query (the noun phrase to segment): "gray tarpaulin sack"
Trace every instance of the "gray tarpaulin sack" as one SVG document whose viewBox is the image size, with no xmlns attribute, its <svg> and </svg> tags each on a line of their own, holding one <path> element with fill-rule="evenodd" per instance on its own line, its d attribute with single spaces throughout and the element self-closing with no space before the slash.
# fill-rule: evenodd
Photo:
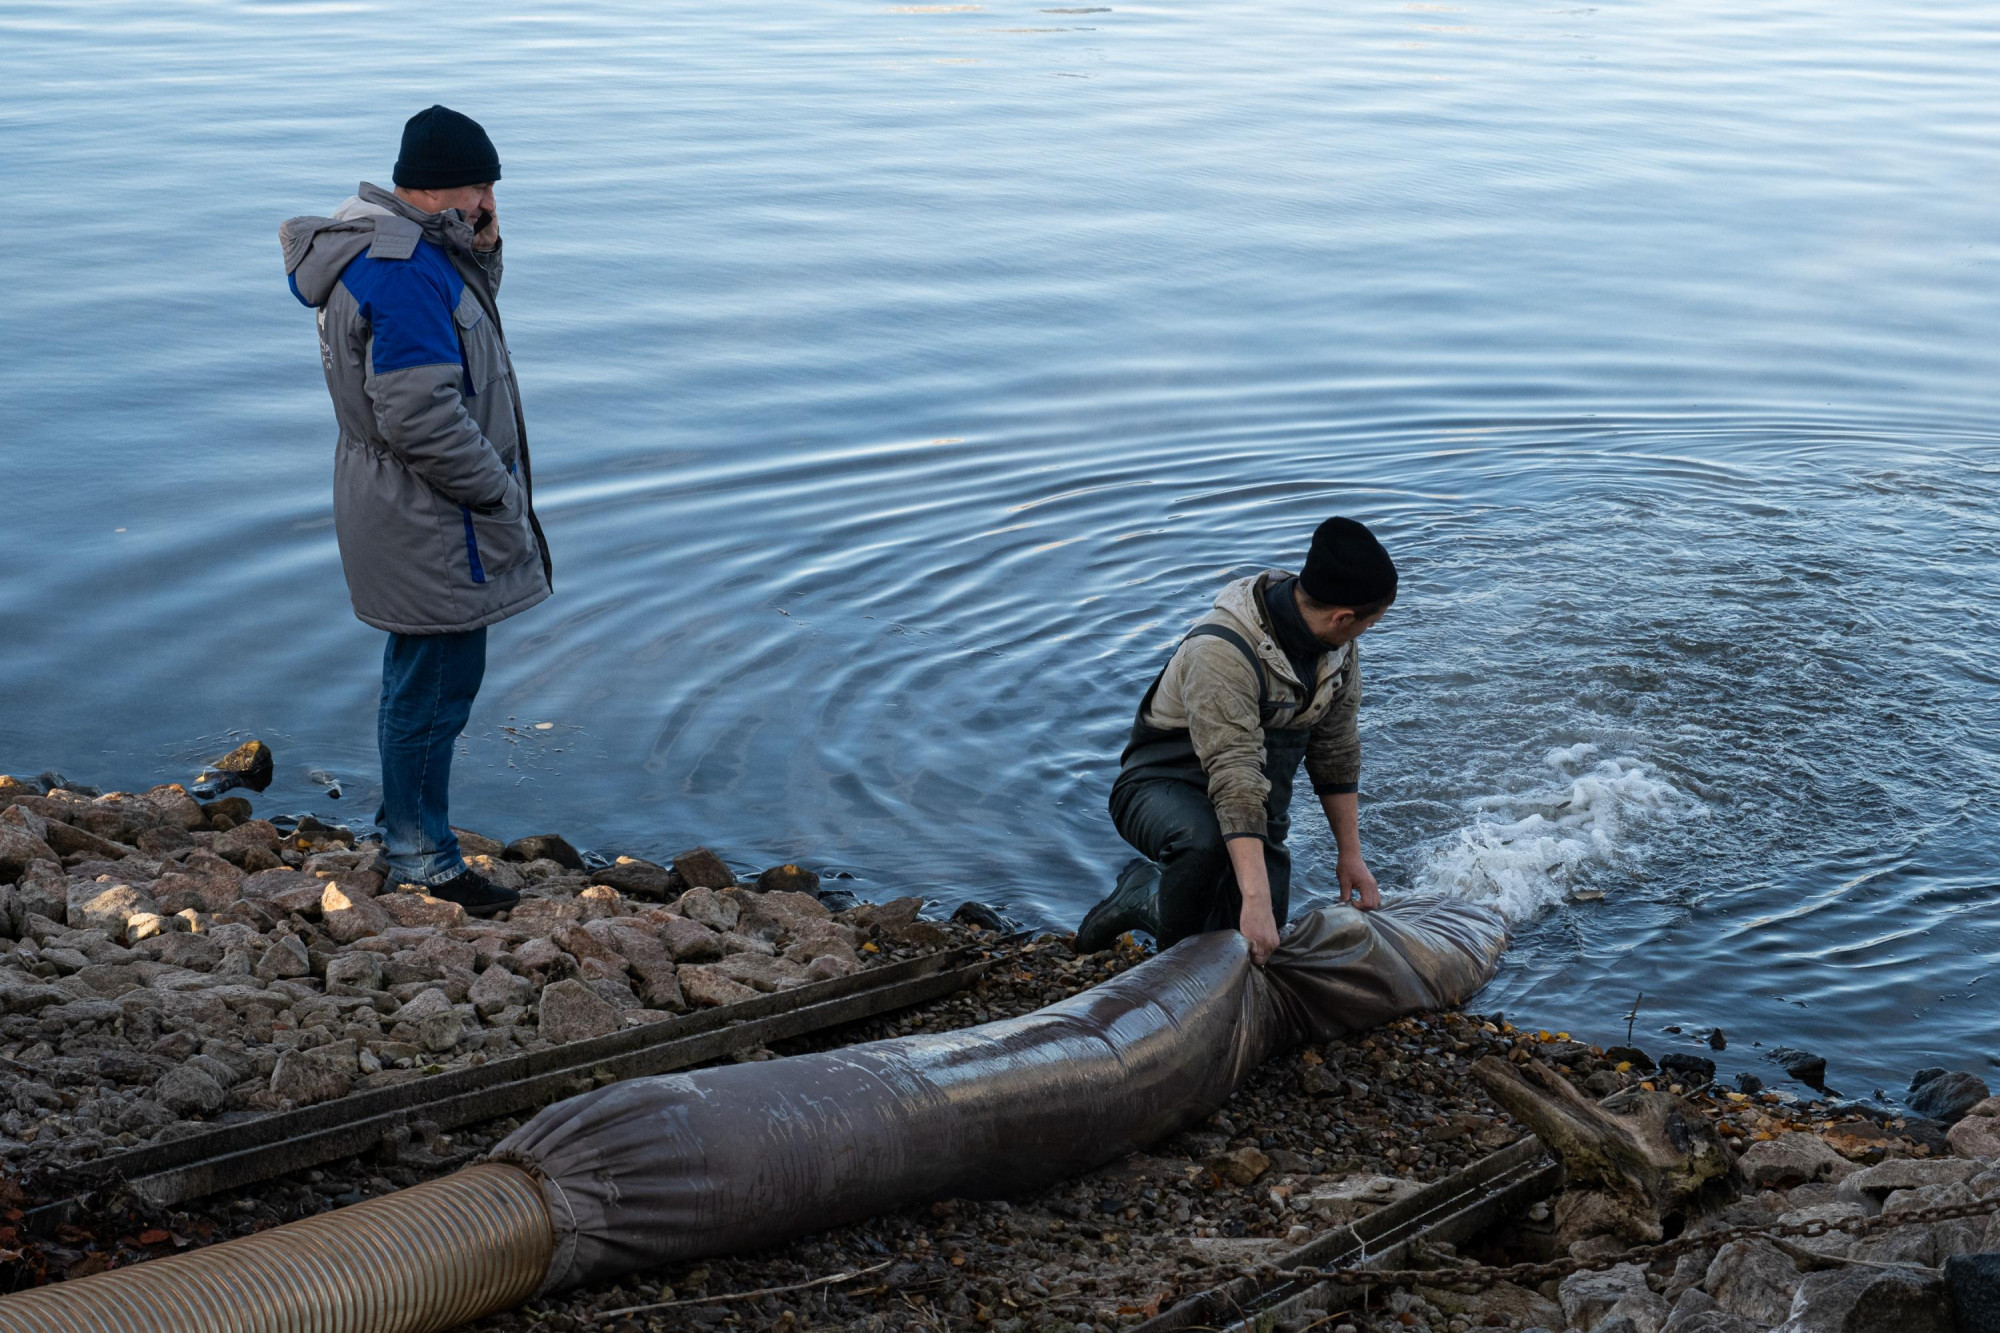
<svg viewBox="0 0 2000 1333">
<path fill-rule="evenodd" d="M 1343 906 L 1312 911 L 1290 926 L 1266 970 L 1251 965 L 1244 939 L 1233 930 L 1197 936 L 1085 992 L 1025 1016 L 949 1033 L 883 1040 L 834 1051 L 621 1082 L 547 1108 L 496 1148 L 494 1157 L 527 1167 L 542 1183 L 557 1226 L 558 1247 L 544 1290 L 558 1289 L 678 1260 L 744 1251 L 935 1198 L 1013 1196 L 1113 1161 L 1204 1118 L 1222 1104 L 1248 1072 L 1291 1045 L 1374 1027 L 1402 1014 L 1461 1003 L 1492 978 L 1507 937 L 1498 913 L 1454 899 L 1410 895 L 1368 915 Z"/>
</svg>

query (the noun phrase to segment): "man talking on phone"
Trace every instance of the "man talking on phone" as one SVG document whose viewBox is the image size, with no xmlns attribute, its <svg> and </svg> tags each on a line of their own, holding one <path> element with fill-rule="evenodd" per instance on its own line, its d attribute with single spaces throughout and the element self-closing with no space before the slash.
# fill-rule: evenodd
<svg viewBox="0 0 2000 1333">
<path fill-rule="evenodd" d="M 487 627 L 540 603 L 552 590 L 552 564 L 533 504 L 527 433 L 496 302 L 503 264 L 494 188 L 502 173 L 493 143 L 477 121 L 436 104 L 408 119 L 389 192 L 366 182 L 329 217 L 293 217 L 279 232 L 291 291 L 317 315 L 320 356 L 338 427 L 334 475 L 334 526 L 356 617 L 387 634 L 377 726 L 384 794 L 378 816 L 393 881 L 413 884 L 476 915 L 492 915 L 519 898 L 467 868 L 447 818 L 451 759 L 485 672 Z"/>
</svg>

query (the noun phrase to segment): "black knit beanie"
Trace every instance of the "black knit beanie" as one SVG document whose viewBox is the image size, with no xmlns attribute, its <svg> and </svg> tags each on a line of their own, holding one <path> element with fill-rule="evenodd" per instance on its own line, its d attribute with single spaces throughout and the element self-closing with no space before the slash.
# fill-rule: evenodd
<svg viewBox="0 0 2000 1333">
<path fill-rule="evenodd" d="M 406 123 L 392 179 L 397 186 L 415 189 L 444 189 L 500 180 L 501 170 L 495 147 L 482 127 L 469 117 L 438 104 L 413 115 Z"/>
<path fill-rule="evenodd" d="M 1326 520 L 1316 529 L 1300 579 L 1300 586 L 1310 598 L 1324 605 L 1354 608 L 1394 599 L 1397 588 L 1397 571 L 1388 553 L 1366 526 L 1352 519 L 1337 517 Z"/>
</svg>

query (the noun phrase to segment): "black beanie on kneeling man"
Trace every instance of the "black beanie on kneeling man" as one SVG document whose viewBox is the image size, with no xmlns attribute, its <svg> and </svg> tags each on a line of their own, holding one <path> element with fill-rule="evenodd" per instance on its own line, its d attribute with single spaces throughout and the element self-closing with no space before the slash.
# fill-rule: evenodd
<svg viewBox="0 0 2000 1333">
<path fill-rule="evenodd" d="M 1387 551 L 1365 525 L 1343 516 L 1325 520 L 1315 531 L 1307 559 L 1299 577 L 1302 591 L 1321 605 L 1355 608 L 1393 600 L 1397 589 L 1397 571 Z"/>
</svg>

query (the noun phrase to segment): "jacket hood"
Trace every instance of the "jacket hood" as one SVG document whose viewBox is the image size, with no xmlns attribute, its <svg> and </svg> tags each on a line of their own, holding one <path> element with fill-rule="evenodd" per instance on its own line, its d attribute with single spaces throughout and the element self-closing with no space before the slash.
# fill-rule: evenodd
<svg viewBox="0 0 2000 1333">
<path fill-rule="evenodd" d="M 408 259 L 419 240 L 427 239 L 447 250 L 470 251 L 472 228 L 456 209 L 440 214 L 423 213 L 388 191 L 363 181 L 356 194 L 342 203 L 330 217 L 304 215 L 283 221 L 279 234 L 286 273 L 299 300 L 312 307 L 323 306 L 348 264 L 359 255 L 370 252 L 382 259 Z"/>
<path fill-rule="evenodd" d="M 1266 589 L 1272 581 L 1291 577 L 1290 571 L 1271 569 L 1258 574 L 1233 581 L 1218 592 L 1213 603 L 1214 611 L 1234 622 L 1268 667 L 1297 688 L 1304 688 L 1290 662 L 1276 642 L 1263 604 Z M 1321 675 L 1324 680 L 1345 661 L 1352 645 L 1343 645 L 1337 648 L 1327 648 Z"/>
</svg>

